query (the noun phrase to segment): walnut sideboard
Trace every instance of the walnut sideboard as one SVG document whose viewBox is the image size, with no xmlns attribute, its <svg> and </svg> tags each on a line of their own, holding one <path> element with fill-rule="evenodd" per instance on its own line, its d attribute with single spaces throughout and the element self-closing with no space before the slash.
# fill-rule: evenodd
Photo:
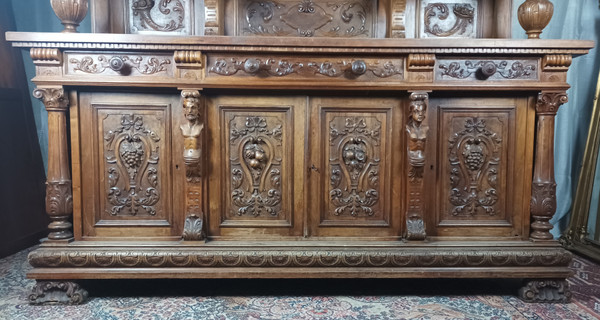
<svg viewBox="0 0 600 320">
<path fill-rule="evenodd" d="M 519 295 L 527 301 L 566 301 L 571 296 L 566 282 L 572 257 L 549 233 L 556 204 L 553 158 L 554 120 L 559 107 L 567 101 L 566 73 L 574 56 L 586 54 L 593 45 L 592 41 L 477 39 L 397 39 L 267 38 L 33 33 L 8 33 L 6 38 L 18 47 L 29 48 L 37 71 L 35 95 L 48 109 L 49 137 L 47 208 L 52 221 L 48 238 L 28 256 L 33 269 L 27 277 L 38 280 L 31 298 L 35 304 L 58 299 L 70 303 L 82 302 L 88 293 L 75 282 L 80 279 L 152 278 L 324 278 L 328 277 L 435 278 L 525 278 Z"/>
</svg>

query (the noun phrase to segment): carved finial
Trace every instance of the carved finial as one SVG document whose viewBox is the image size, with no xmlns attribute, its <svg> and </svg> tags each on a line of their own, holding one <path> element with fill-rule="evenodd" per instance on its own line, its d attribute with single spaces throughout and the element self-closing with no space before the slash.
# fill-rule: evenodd
<svg viewBox="0 0 600 320">
<path fill-rule="evenodd" d="M 518 9 L 518 20 L 530 39 L 539 39 L 543 29 L 549 24 L 552 17 L 554 6 L 549 0 L 526 0 Z"/>
<path fill-rule="evenodd" d="M 62 32 L 67 33 L 74 33 L 78 32 L 76 29 L 80 23 L 85 17 L 87 13 L 88 9 L 88 0 L 50 0 L 51 5 L 54 11 L 57 16 L 61 21 L 65 28 Z"/>
</svg>

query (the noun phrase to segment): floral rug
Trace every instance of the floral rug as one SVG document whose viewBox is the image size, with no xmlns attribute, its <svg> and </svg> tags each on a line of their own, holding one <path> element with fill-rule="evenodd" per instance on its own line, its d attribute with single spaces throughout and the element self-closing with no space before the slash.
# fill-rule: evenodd
<svg viewBox="0 0 600 320">
<path fill-rule="evenodd" d="M 449 319 L 600 319 L 600 266 L 577 256 L 572 265 L 575 275 L 570 281 L 573 294 L 573 302 L 569 304 L 532 304 L 524 303 L 514 296 L 520 283 L 512 280 L 482 280 L 478 279 L 446 280 L 391 280 L 373 279 L 285 280 L 99 280 L 81 283 L 91 293 L 88 302 L 79 306 L 32 306 L 27 303 L 27 297 L 35 281 L 24 278 L 30 267 L 26 260 L 29 249 L 0 260 L 0 320 L 61 319 L 227 319 Z"/>
</svg>

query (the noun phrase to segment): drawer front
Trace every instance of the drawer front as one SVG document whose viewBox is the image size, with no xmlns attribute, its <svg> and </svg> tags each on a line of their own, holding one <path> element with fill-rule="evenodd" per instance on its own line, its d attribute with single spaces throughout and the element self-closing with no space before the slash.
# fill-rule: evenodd
<svg viewBox="0 0 600 320">
<path fill-rule="evenodd" d="M 83 237 L 173 237 L 181 234 L 177 214 L 181 199 L 175 197 L 173 186 L 181 180 L 180 173 L 172 168 L 173 155 L 181 146 L 172 143 L 174 137 L 178 137 L 173 117 L 180 114 L 179 99 L 177 95 L 101 93 L 81 93 L 80 104 L 81 166 L 82 174 L 81 185 L 83 229 Z"/>
</svg>

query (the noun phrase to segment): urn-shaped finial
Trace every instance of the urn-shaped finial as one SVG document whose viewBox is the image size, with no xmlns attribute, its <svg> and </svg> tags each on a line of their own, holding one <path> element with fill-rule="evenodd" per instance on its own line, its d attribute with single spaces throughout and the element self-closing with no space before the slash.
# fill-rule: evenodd
<svg viewBox="0 0 600 320">
<path fill-rule="evenodd" d="M 65 29 L 61 32 L 69 33 L 73 33 L 77 32 L 76 28 L 78 27 L 80 22 L 84 19 L 87 13 L 88 9 L 88 0 L 50 0 L 51 5 L 55 13 L 65 27 Z"/>
<path fill-rule="evenodd" d="M 552 17 L 554 6 L 549 0 L 526 0 L 518 9 L 518 20 L 530 39 L 535 38 L 539 38 L 542 31 L 549 23 Z"/>
</svg>

